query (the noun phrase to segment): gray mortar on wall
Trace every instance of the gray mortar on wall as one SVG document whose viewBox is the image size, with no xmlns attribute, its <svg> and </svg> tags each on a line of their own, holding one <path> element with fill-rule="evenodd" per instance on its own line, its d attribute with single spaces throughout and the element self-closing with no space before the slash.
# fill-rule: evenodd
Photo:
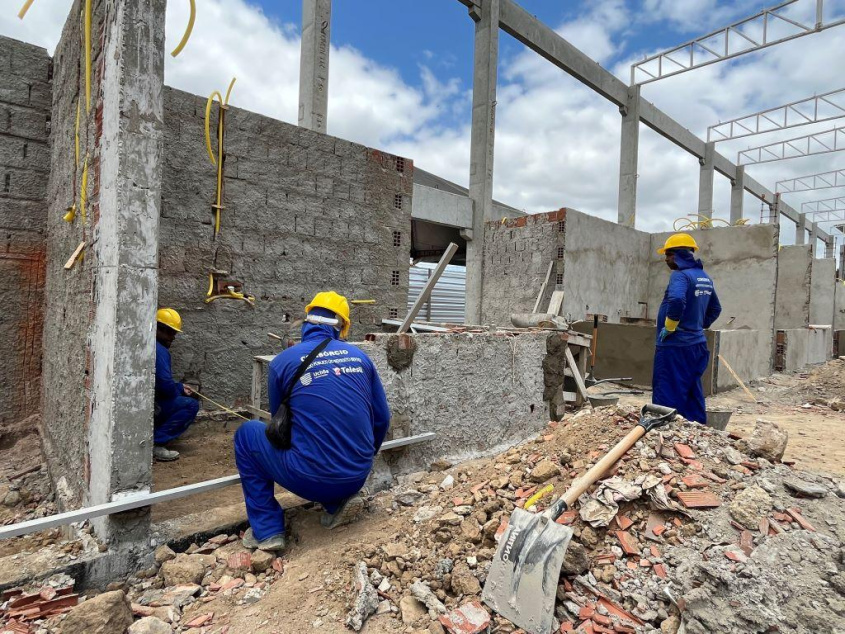
<svg viewBox="0 0 845 634">
<path fill-rule="evenodd" d="M 52 94 L 52 63 L 45 49 L 0 36 L 0 164 L 0 230 L 2 234 L 0 245 L 0 299 L 5 313 L 0 323 L 0 339 L 5 355 L 0 372 L 0 425 L 25 418 L 40 408 L 41 360 L 44 291 L 45 225 L 47 216 L 46 187 L 50 167 L 49 128 Z"/>
<path fill-rule="evenodd" d="M 778 252 L 778 268 L 775 325 L 776 329 L 802 328 L 808 326 L 810 322 L 810 291 L 811 274 L 813 258 L 810 245 L 783 246 Z"/>
<path fill-rule="evenodd" d="M 809 323 L 813 325 L 833 325 L 834 312 L 836 284 L 836 263 L 834 259 L 812 259 L 810 294 Z"/>
<path fill-rule="evenodd" d="M 165 90 L 165 160 L 161 222 L 159 305 L 175 307 L 183 317 L 183 333 L 173 346 L 174 377 L 199 381 L 203 391 L 221 402 L 240 403 L 249 401 L 252 357 L 279 352 L 267 332 L 285 336 L 316 292 L 333 289 L 352 299 L 375 299 L 376 304 L 352 306 L 351 341 L 381 329 L 381 319 L 404 313 L 407 302 L 414 164 L 409 160 L 232 107 L 226 117 L 225 195 L 220 235 L 213 240 L 212 205 L 217 173 L 207 157 L 204 141 L 205 99 L 169 88 Z M 256 297 L 255 308 L 230 299 L 204 304 L 210 268 L 228 271 L 227 278 L 242 283 L 244 291 Z M 237 87 L 231 100 L 237 103 Z M 216 107 L 212 127 L 216 129 Z"/>
<path fill-rule="evenodd" d="M 497 334 L 437 334 L 405 335 L 405 339 L 413 339 L 416 345 L 410 366 L 398 371 L 388 361 L 399 341 L 395 335 L 373 335 L 371 340 L 358 345 L 374 362 L 385 388 L 392 414 L 391 435 L 399 436 L 431 432 L 438 434 L 434 440 L 392 454 L 385 459 L 393 474 L 425 469 L 434 461 L 442 459 L 454 462 L 495 453 L 523 441 L 540 431 L 550 419 L 548 405 L 544 400 L 545 386 L 543 364 L 547 354 L 548 338 L 560 336 L 544 333 L 526 333 L 516 336 Z M 551 390 L 562 390 L 561 384 Z"/>
</svg>

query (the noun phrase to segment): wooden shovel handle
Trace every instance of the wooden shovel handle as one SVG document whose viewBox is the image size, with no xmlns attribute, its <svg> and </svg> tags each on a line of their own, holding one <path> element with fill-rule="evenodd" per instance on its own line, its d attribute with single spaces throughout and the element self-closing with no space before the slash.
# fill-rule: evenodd
<svg viewBox="0 0 845 634">
<path fill-rule="evenodd" d="M 590 486 L 603 477 L 614 464 L 646 433 L 646 429 L 641 425 L 637 425 L 582 477 L 576 480 L 563 496 L 564 501 L 570 509 L 582 494 L 587 491 Z"/>
</svg>

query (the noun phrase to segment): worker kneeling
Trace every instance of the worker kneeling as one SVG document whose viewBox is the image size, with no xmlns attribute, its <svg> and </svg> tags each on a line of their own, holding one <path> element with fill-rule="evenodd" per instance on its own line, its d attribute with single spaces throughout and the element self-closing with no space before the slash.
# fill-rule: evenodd
<svg viewBox="0 0 845 634">
<path fill-rule="evenodd" d="M 170 348 L 178 333 L 181 333 L 182 321 L 178 312 L 170 308 L 164 308 L 157 311 L 156 350 L 155 385 L 154 448 L 153 455 L 157 461 L 172 461 L 179 458 L 179 452 L 167 449 L 164 445 L 180 437 L 195 420 L 199 409 L 199 404 L 196 393 L 188 387 L 174 380 L 172 374 Z"/>
<path fill-rule="evenodd" d="M 243 538 L 244 547 L 279 551 L 285 547 L 284 512 L 274 496 L 274 482 L 301 498 L 321 503 L 325 511 L 321 524 L 332 529 L 353 520 L 363 508 L 363 500 L 356 496 L 365 483 L 388 429 L 390 413 L 383 387 L 372 361 L 356 347 L 345 342 L 350 325 L 348 301 L 335 292 L 321 292 L 307 307 L 301 343 L 278 354 L 268 367 L 268 388 L 270 412 L 275 417 L 289 409 L 289 440 L 279 437 L 277 426 L 255 421 L 246 422 L 236 432 L 234 442 L 236 462 L 240 475 L 250 527 Z"/>
<path fill-rule="evenodd" d="M 658 332 L 653 374 L 653 403 L 677 409 L 678 413 L 688 420 L 706 424 L 706 408 L 701 379 L 709 363 L 709 353 L 704 332 L 720 316 L 721 308 L 713 283 L 694 254 L 698 247 L 693 237 L 687 234 L 676 234 L 669 237 L 658 253 L 665 255 L 665 262 L 672 271 L 669 283 L 658 313 Z"/>
</svg>

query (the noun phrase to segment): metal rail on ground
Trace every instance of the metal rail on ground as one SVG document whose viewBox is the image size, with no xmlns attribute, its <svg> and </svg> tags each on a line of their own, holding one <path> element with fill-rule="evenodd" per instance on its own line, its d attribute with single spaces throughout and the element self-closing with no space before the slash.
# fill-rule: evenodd
<svg viewBox="0 0 845 634">
<path fill-rule="evenodd" d="M 103 504 L 27 521 L 0 528 L 0 540 L 17 537 L 57 527 L 141 508 L 190 496 L 217 490 L 240 484 L 240 475 L 232 475 L 156 492 L 142 494 Z M 387 441 L 381 446 L 381 451 L 387 451 L 432 440 L 437 435 L 432 432 L 426 432 L 421 434 Z"/>
</svg>

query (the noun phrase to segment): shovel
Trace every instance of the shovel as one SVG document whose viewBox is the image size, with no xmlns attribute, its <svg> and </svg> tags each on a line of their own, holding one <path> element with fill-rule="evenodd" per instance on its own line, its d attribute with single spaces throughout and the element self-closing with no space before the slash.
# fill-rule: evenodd
<svg viewBox="0 0 845 634">
<path fill-rule="evenodd" d="M 554 606 L 560 573 L 566 550 L 573 534 L 570 528 L 555 522 L 589 487 L 605 475 L 614 464 L 645 434 L 673 420 L 676 414 L 675 409 L 649 404 L 642 407 L 640 422 L 582 477 L 572 483 L 571 487 L 545 511 L 535 514 L 518 508 L 514 510 L 507 527 L 501 538 L 484 586 L 482 599 L 493 610 L 530 634 L 549 634 L 553 626 Z"/>
</svg>

